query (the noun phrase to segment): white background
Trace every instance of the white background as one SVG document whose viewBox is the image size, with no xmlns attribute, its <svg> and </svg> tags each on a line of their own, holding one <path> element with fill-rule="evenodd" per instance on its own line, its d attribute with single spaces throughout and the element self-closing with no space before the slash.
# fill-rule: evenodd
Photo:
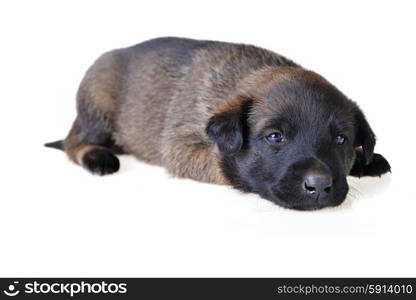
<svg viewBox="0 0 416 300">
<path fill-rule="evenodd" d="M 412 1 L 203 1 L 151 1 L 3 1 L 0 8 L 1 155 L 0 212 L 0 276 L 416 276 L 415 245 L 416 206 L 415 187 L 415 99 L 416 11 Z M 350 179 L 351 193 L 346 202 L 337 208 L 311 212 L 299 212 L 280 208 L 255 195 L 243 194 L 230 188 L 170 178 L 162 168 L 147 165 L 127 156 L 121 158 L 121 171 L 115 175 L 102 178 L 91 175 L 68 161 L 62 152 L 44 148 L 42 143 L 62 138 L 66 135 L 75 116 L 75 92 L 85 71 L 98 55 L 110 49 L 127 46 L 158 36 L 175 36 L 249 43 L 267 48 L 286 56 L 326 77 L 363 108 L 378 138 L 376 150 L 390 161 L 393 173 L 378 179 Z"/>
</svg>

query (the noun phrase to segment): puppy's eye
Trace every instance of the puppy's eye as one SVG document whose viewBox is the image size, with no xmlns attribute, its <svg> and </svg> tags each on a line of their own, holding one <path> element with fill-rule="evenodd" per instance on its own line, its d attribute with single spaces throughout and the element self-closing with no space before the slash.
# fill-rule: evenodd
<svg viewBox="0 0 416 300">
<path fill-rule="evenodd" d="M 267 136 L 266 137 L 267 142 L 271 144 L 276 144 L 281 143 L 285 140 L 284 139 L 282 134 L 278 132 L 273 132 L 275 133 L 272 133 Z"/>
<path fill-rule="evenodd" d="M 337 135 L 339 136 L 336 136 L 335 140 L 336 144 L 341 145 L 343 145 L 344 144 L 346 140 L 346 136 L 342 135 Z"/>
</svg>

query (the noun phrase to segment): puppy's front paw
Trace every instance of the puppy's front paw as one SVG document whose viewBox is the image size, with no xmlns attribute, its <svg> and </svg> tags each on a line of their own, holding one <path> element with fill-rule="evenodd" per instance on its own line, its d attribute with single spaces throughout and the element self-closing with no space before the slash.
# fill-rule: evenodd
<svg viewBox="0 0 416 300">
<path fill-rule="evenodd" d="M 391 168 L 389 162 L 380 154 L 374 153 L 371 161 L 367 166 L 361 153 L 359 152 L 357 155 L 355 162 L 351 170 L 349 175 L 358 177 L 367 176 L 380 176 L 388 172 L 391 172 Z"/>
<path fill-rule="evenodd" d="M 370 164 L 366 166 L 365 170 L 366 172 L 365 176 L 380 176 L 388 172 L 391 172 L 391 167 L 388 161 L 380 154 L 375 153 Z"/>
<path fill-rule="evenodd" d="M 103 149 L 95 149 L 90 151 L 85 154 L 82 160 L 83 166 L 91 172 L 98 175 L 104 175 L 113 173 L 119 171 L 120 164 L 118 158 L 111 152 L 107 150 Z"/>
</svg>

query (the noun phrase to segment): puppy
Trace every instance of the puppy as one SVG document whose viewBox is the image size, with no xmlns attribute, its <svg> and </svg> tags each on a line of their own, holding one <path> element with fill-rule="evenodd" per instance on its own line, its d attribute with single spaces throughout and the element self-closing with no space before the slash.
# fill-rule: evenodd
<svg viewBox="0 0 416 300">
<path fill-rule="evenodd" d="M 150 40 L 128 48 L 114 50 L 104 54 L 90 67 L 80 85 L 77 95 L 77 116 L 69 133 L 65 140 L 47 144 L 46 146 L 63 149 L 71 160 L 95 174 L 103 175 L 118 172 L 120 164 L 115 154 L 129 153 L 148 163 L 163 166 L 174 176 L 190 178 L 199 181 L 232 186 L 242 191 L 256 193 L 284 207 L 302 210 L 307 210 L 339 205 L 346 197 L 348 191 L 347 176 L 379 176 L 391 170 L 389 164 L 380 154 L 373 153 L 376 141 L 375 136 L 360 108 L 321 76 L 300 66 L 287 58 L 264 49 L 248 45 L 167 37 Z"/>
</svg>

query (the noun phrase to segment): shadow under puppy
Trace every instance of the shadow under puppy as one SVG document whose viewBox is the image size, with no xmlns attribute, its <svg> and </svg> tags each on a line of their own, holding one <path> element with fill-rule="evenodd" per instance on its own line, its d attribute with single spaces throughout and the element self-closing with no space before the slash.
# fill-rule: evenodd
<svg viewBox="0 0 416 300">
<path fill-rule="evenodd" d="M 114 50 L 104 54 L 90 67 L 80 85 L 77 95 L 77 117 L 65 140 L 47 144 L 47 146 L 63 149 L 74 162 L 94 173 L 102 175 L 119 171 L 119 161 L 115 154 L 127 153 L 147 162 L 163 166 L 173 175 L 211 183 L 231 185 L 239 190 L 256 193 L 284 207 L 306 210 L 338 205 L 345 199 L 348 191 L 347 176 L 378 176 L 391 170 L 389 164 L 381 155 L 374 153 L 375 136 L 360 108 L 321 76 L 305 69 L 288 59 L 270 51 L 249 45 L 175 38 L 158 38 L 127 48 Z"/>
</svg>

